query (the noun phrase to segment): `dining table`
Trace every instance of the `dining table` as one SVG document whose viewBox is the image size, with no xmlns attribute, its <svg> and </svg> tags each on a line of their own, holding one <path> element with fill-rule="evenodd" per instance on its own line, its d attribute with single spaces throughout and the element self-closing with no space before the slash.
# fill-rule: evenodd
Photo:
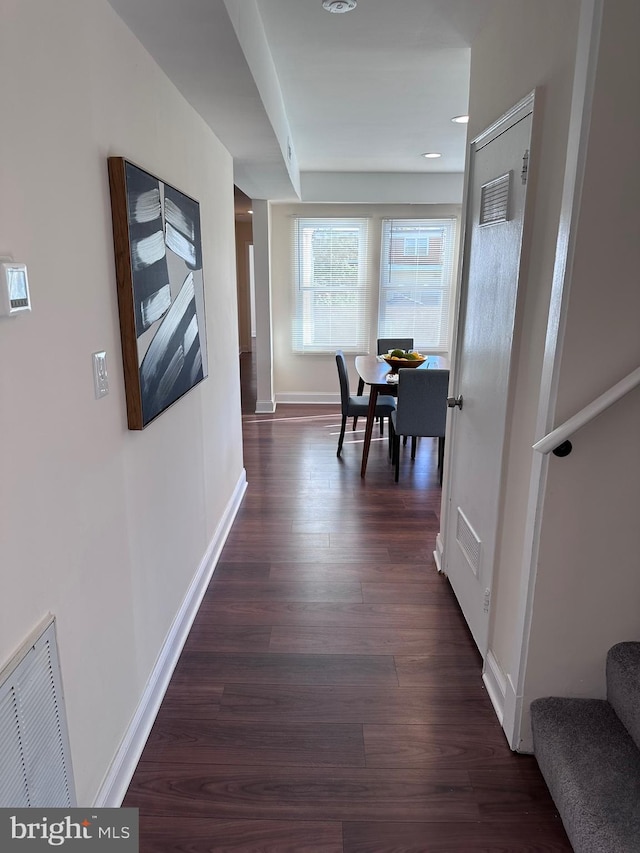
<svg viewBox="0 0 640 853">
<path fill-rule="evenodd" d="M 379 393 L 388 394 L 390 388 L 395 387 L 387 381 L 387 376 L 392 372 L 392 368 L 381 356 L 369 355 L 360 355 L 355 357 L 355 367 L 358 374 L 363 383 L 369 386 L 369 403 L 366 422 L 361 468 L 361 478 L 365 477 L 368 458 L 375 419 L 375 411 L 377 398 Z M 426 369 L 444 369 L 449 370 L 449 358 L 439 355 L 428 355 L 423 363 L 418 367 L 409 369 L 421 370 Z"/>
</svg>

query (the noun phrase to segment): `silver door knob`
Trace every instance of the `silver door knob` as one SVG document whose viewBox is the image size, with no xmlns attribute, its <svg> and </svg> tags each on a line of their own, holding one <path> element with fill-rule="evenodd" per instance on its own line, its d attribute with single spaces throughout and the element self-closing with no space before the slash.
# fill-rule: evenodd
<svg viewBox="0 0 640 853">
<path fill-rule="evenodd" d="M 458 407 L 458 408 L 462 409 L 463 405 L 463 399 L 462 395 L 455 397 L 447 397 L 447 406 L 450 408 Z"/>
</svg>

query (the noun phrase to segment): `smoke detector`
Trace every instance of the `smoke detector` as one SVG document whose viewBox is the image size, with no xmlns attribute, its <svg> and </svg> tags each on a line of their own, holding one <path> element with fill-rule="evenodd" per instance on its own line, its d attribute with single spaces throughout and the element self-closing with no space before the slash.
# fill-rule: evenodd
<svg viewBox="0 0 640 853">
<path fill-rule="evenodd" d="M 344 13 L 353 10 L 357 4 L 356 0 L 323 0 L 322 4 L 324 9 L 332 13 Z"/>
</svg>

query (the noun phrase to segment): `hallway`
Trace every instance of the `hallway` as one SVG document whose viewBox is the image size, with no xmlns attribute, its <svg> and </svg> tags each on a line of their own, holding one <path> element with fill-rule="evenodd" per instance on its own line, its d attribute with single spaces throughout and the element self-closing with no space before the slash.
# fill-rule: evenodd
<svg viewBox="0 0 640 853">
<path fill-rule="evenodd" d="M 436 573 L 433 556 L 440 504 L 435 440 L 423 438 L 414 464 L 405 452 L 397 486 L 386 456 L 386 438 L 372 443 L 366 482 L 359 478 L 362 432 L 347 431 L 342 459 L 335 457 L 340 418 L 335 407 L 282 405 L 273 416 L 252 415 L 251 375 L 243 361 L 245 463 L 249 487 L 177 667 L 123 805 L 140 807 L 140 850 L 145 853 L 164 851 L 254 851 L 258 853 L 544 853 L 571 850 L 534 759 L 510 752 L 481 680 L 481 661 L 447 581 Z"/>
</svg>

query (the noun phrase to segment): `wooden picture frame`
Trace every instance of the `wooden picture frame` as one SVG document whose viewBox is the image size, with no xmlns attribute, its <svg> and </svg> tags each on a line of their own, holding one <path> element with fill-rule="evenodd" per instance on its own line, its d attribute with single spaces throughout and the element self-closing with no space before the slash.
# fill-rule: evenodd
<svg viewBox="0 0 640 853">
<path fill-rule="evenodd" d="M 111 199 L 118 299 L 128 422 L 129 429 L 140 431 L 207 376 L 207 353 L 199 202 L 121 157 L 109 157 L 108 164 Z"/>
</svg>

